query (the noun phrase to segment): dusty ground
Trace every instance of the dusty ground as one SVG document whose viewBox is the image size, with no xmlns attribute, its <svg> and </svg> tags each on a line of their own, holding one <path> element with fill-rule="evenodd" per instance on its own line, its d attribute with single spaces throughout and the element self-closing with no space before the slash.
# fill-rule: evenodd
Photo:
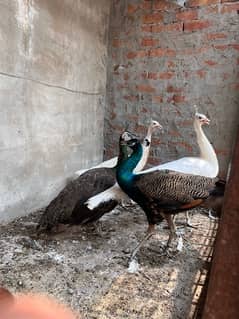
<svg viewBox="0 0 239 319">
<path fill-rule="evenodd" d="M 147 226 L 144 213 L 137 207 L 127 209 L 119 207 L 102 219 L 103 231 L 101 235 L 97 234 L 92 227 L 86 227 L 68 228 L 66 232 L 39 239 L 34 239 L 34 228 L 40 212 L 31 215 L 14 221 L 6 225 L 0 226 L 0 283 L 14 292 L 26 291 L 45 292 L 68 304 L 74 309 L 81 312 L 83 318 L 113 319 L 163 319 L 170 318 L 177 319 L 196 318 L 198 301 L 208 268 L 217 226 L 217 222 L 208 218 L 203 210 L 194 210 L 193 223 L 201 223 L 197 229 L 185 230 L 184 239 L 184 248 L 182 252 L 171 257 L 160 256 L 160 248 L 159 239 L 163 241 L 167 239 L 168 234 L 164 223 L 158 227 L 159 235 L 152 238 L 141 250 L 138 256 L 140 267 L 139 273 L 131 274 L 127 272 L 129 254 L 142 237 Z"/>
</svg>

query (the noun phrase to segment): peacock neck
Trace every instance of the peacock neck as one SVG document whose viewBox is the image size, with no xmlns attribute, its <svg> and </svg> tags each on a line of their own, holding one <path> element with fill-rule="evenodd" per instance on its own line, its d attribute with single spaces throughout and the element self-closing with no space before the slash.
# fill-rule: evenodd
<svg viewBox="0 0 239 319">
<path fill-rule="evenodd" d="M 142 170 L 145 166 L 147 162 L 149 155 L 151 142 L 152 134 L 153 130 L 151 126 L 149 126 L 147 133 L 147 134 L 144 139 L 142 145 L 142 156 L 135 168 L 134 171 L 134 172 L 138 172 Z"/>
<path fill-rule="evenodd" d="M 152 134 L 153 130 L 152 126 L 150 125 L 148 128 L 147 134 L 144 139 L 144 142 L 142 143 L 147 144 L 149 143 L 147 142 L 151 143 Z"/>
<path fill-rule="evenodd" d="M 115 167 L 113 168 L 116 169 L 117 169 L 117 168 L 121 162 L 122 162 L 126 159 L 128 158 L 128 149 L 126 145 L 120 145 L 119 149 L 119 153 L 117 163 Z"/>
<path fill-rule="evenodd" d="M 194 124 L 197 140 L 200 150 L 200 157 L 205 160 L 209 162 L 211 164 L 216 168 L 218 168 L 218 162 L 216 154 L 212 146 L 204 133 L 202 129 L 202 126 L 196 121 L 195 120 Z"/>
<path fill-rule="evenodd" d="M 141 158 L 143 153 L 143 149 L 141 144 L 142 143 L 138 142 L 135 147 L 131 155 L 131 156 L 126 159 L 123 159 L 119 160 L 117 167 L 117 179 L 120 186 L 127 186 L 133 180 L 134 174 L 133 172 L 134 170 Z M 121 145 L 120 148 L 122 147 Z"/>
</svg>

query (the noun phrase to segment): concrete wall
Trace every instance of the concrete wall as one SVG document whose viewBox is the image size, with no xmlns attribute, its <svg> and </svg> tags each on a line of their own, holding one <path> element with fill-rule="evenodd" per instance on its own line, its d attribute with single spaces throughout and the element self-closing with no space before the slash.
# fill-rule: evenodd
<svg viewBox="0 0 239 319">
<path fill-rule="evenodd" d="M 47 204 L 64 184 L 66 177 L 70 176 L 75 170 L 95 164 L 102 160 L 104 104 L 105 96 L 107 45 L 107 32 L 110 0 L 14 0 L 10 1 L 0 0 L 0 161 L 0 220 L 7 220 L 13 217 L 22 215 Z"/>
<path fill-rule="evenodd" d="M 216 150 L 220 163 L 220 175 L 225 175 L 238 119 L 239 89 L 238 75 L 239 67 L 239 1 L 216 0 L 158 1 L 125 0 L 119 1 L 113 0 L 110 18 L 109 61 L 108 71 L 107 110 L 105 125 L 105 146 L 107 150 L 106 157 L 110 157 L 118 152 L 118 137 L 127 122 L 131 130 L 144 134 L 151 117 L 159 121 L 165 127 L 164 134 L 156 135 L 153 141 L 153 147 L 150 160 L 152 164 L 169 161 L 187 155 L 194 155 L 199 154 L 192 125 L 193 105 L 197 104 L 201 112 L 209 116 L 211 123 L 210 127 L 206 127 L 205 131 Z"/>
</svg>

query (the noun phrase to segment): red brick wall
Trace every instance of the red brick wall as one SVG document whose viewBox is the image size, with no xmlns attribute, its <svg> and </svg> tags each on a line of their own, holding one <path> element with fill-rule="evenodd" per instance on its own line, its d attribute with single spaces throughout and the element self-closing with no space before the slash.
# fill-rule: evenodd
<svg viewBox="0 0 239 319">
<path fill-rule="evenodd" d="M 150 163 L 157 163 L 175 159 L 182 156 L 199 154 L 192 125 L 193 105 L 197 104 L 201 112 L 207 114 L 211 119 L 211 126 L 205 128 L 205 132 L 216 149 L 220 162 L 222 175 L 225 174 L 238 119 L 239 89 L 239 1 L 213 0 L 187 0 L 182 8 L 176 1 L 112 0 L 109 34 L 109 53 L 107 97 L 105 128 L 105 145 L 107 158 L 117 154 L 118 149 L 117 145 L 119 135 L 126 125 L 132 130 L 144 135 L 148 124 L 151 117 L 157 120 L 165 127 L 164 134 L 156 134 L 153 142 Z"/>
</svg>

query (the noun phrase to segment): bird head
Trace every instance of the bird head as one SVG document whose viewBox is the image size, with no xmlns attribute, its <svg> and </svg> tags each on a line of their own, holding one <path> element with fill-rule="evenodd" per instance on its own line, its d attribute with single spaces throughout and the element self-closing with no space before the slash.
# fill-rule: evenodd
<svg viewBox="0 0 239 319">
<path fill-rule="evenodd" d="M 207 124 L 208 126 L 210 123 L 210 119 L 209 119 L 203 114 L 198 112 L 197 106 L 195 104 L 194 107 L 196 111 L 195 116 L 195 120 L 201 125 Z"/>
<path fill-rule="evenodd" d="M 161 124 L 160 125 L 158 121 L 154 120 L 151 119 L 151 121 L 150 126 L 153 131 L 154 129 L 159 128 L 161 131 L 163 129 L 162 125 Z"/>
<path fill-rule="evenodd" d="M 128 131 L 124 131 L 120 136 L 120 144 L 123 145 L 128 145 L 128 141 L 130 141 L 134 139 L 138 139 L 136 135 L 135 134 Z"/>
<path fill-rule="evenodd" d="M 126 142 L 128 147 L 132 149 L 133 150 L 135 150 L 137 148 L 138 144 L 141 144 L 139 139 L 136 137 L 134 137 L 130 139 Z"/>
<path fill-rule="evenodd" d="M 203 114 L 199 113 L 196 113 L 195 116 L 195 118 L 200 124 L 201 125 L 207 124 L 208 125 L 210 124 L 210 120 Z"/>
</svg>

